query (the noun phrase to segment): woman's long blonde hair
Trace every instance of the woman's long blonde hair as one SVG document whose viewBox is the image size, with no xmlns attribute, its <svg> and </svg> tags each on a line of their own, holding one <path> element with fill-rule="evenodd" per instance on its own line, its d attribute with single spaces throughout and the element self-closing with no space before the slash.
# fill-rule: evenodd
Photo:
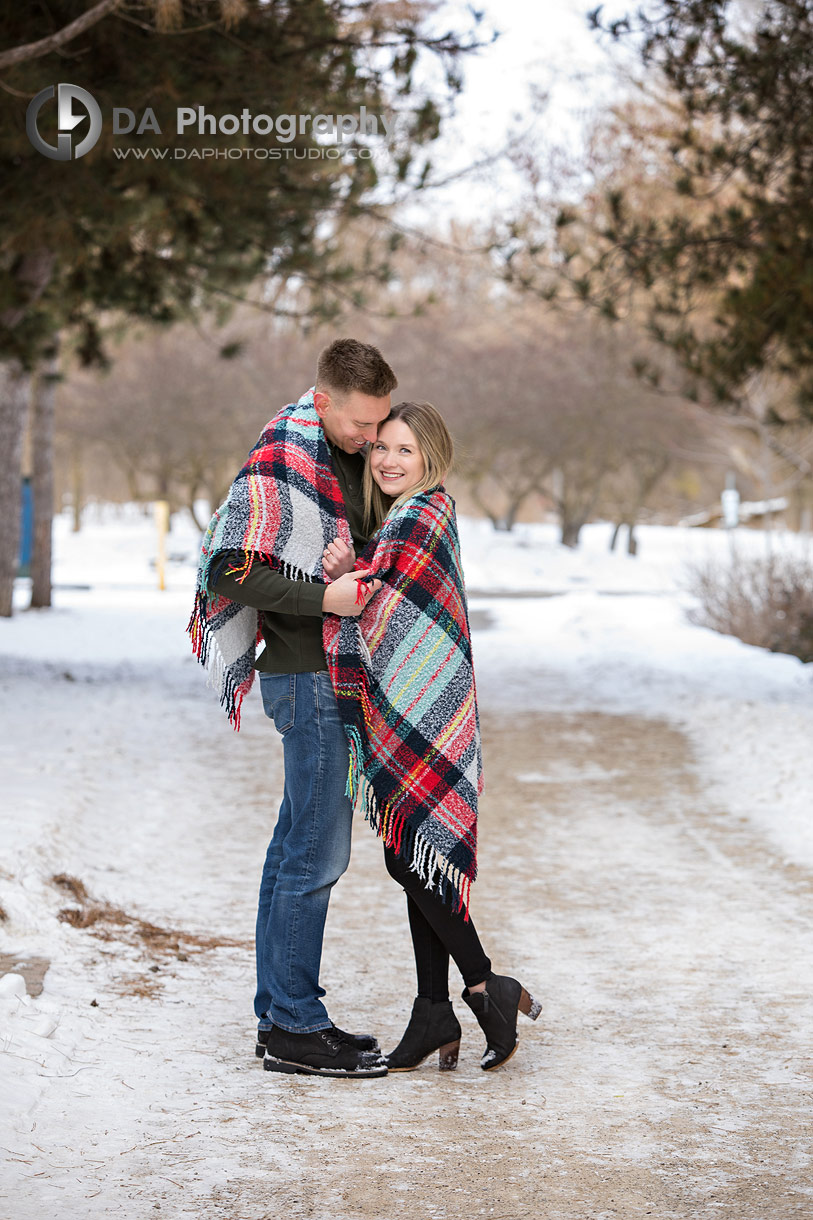
<svg viewBox="0 0 813 1220">
<path fill-rule="evenodd" d="M 425 465 L 424 475 L 417 485 L 395 499 L 386 496 L 372 478 L 370 462 L 373 446 L 368 451 L 363 482 L 365 522 L 367 529 L 372 531 L 378 528 L 391 509 L 417 493 L 437 486 L 444 481 L 452 464 L 454 454 L 452 438 L 441 415 L 430 402 L 403 402 L 394 406 L 380 427 L 393 420 L 402 420 L 413 433 Z"/>
</svg>

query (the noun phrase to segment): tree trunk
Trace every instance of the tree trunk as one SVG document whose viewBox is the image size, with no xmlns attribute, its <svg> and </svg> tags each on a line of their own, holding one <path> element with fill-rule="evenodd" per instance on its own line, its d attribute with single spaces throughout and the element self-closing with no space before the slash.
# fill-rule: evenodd
<svg viewBox="0 0 813 1220">
<path fill-rule="evenodd" d="M 475 504 L 491 523 L 495 531 L 500 529 L 500 517 L 486 502 L 480 491 L 479 483 L 470 482 L 470 491 Z M 211 501 L 216 505 L 221 504 L 220 500 Z"/>
<path fill-rule="evenodd" d="M 637 540 L 634 533 L 635 527 L 635 520 L 634 519 L 623 519 L 617 522 L 614 528 L 609 547 L 610 551 L 614 552 L 616 547 L 621 529 L 626 526 L 628 530 L 627 548 L 627 553 L 632 556 L 637 555 Z"/>
<path fill-rule="evenodd" d="M 14 276 L 19 293 L 19 299 L 17 303 L 0 313 L 0 326 L 12 330 L 22 322 L 27 312 L 37 303 L 52 279 L 55 262 L 55 254 L 46 248 L 39 248 L 25 252 L 20 261 Z"/>
<path fill-rule="evenodd" d="M 578 548 L 580 532 L 584 522 L 575 520 L 563 519 L 561 527 L 561 544 L 572 549 Z"/>
<path fill-rule="evenodd" d="M 3 524 L 0 533 L 0 617 L 11 617 L 14 582 L 18 569 L 21 519 L 21 472 L 23 436 L 28 405 L 30 378 L 17 359 L 0 364 L 0 452 L 3 456 L 0 468 L 0 519 Z"/>
<path fill-rule="evenodd" d="M 72 514 L 73 520 L 72 533 L 80 533 L 82 512 L 84 502 L 83 461 L 79 443 L 77 439 L 72 444 L 71 461 L 71 482 Z"/>
<path fill-rule="evenodd" d="M 129 464 L 125 470 L 125 477 L 128 489 L 128 494 L 130 502 L 135 504 L 140 503 L 142 499 L 140 489 L 138 485 L 138 476 L 134 469 Z"/>
<path fill-rule="evenodd" d="M 54 502 L 54 403 L 58 372 L 58 340 L 51 355 L 42 362 L 35 379 L 31 405 L 32 475 L 34 528 L 31 571 L 32 579 L 30 608 L 51 607 L 52 525 Z"/>
<path fill-rule="evenodd" d="M 202 534 L 208 526 L 208 519 L 204 524 L 200 521 L 197 515 L 195 506 L 196 498 L 194 495 L 190 495 L 186 505 L 194 524 Z"/>
<path fill-rule="evenodd" d="M 516 522 L 518 513 L 524 501 L 530 493 L 523 491 L 518 497 L 510 498 L 501 522 L 498 528 L 506 532 L 511 532 Z"/>
</svg>

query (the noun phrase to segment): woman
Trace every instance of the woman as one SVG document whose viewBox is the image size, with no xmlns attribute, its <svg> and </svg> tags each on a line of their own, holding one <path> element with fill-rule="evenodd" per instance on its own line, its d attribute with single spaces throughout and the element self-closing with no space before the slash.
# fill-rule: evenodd
<svg viewBox="0 0 813 1220">
<path fill-rule="evenodd" d="M 384 840 L 387 870 L 405 889 L 419 986 L 409 1024 L 397 1048 L 385 1058 L 390 1071 L 411 1070 L 437 1049 L 441 1071 L 456 1068 L 461 1032 L 448 995 L 448 958 L 453 956 L 467 986 L 462 995 L 486 1035 L 487 1045 L 480 1065 L 487 1071 L 506 1063 L 517 1047 L 517 1011 L 536 1019 L 541 1008 L 516 979 L 494 974 L 468 913 L 469 889 L 476 875 L 476 800 L 482 788 L 479 728 L 466 603 L 453 502 L 441 485 L 454 457 L 451 438 L 440 415 L 431 404 L 407 402 L 394 407 L 370 449 L 365 476 L 365 499 L 369 516 L 380 527 L 356 564 L 352 549 L 338 538 L 327 546 L 322 559 L 327 578 L 334 580 L 357 565 L 383 584 L 358 618 L 327 617 L 324 635 L 326 655 L 350 747 L 349 792 L 365 804 L 369 819 Z"/>
</svg>

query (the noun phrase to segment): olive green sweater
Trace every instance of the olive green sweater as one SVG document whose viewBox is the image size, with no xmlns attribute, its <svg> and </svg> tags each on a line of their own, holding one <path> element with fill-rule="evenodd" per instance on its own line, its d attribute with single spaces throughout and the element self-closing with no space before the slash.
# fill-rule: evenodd
<svg viewBox="0 0 813 1220">
<path fill-rule="evenodd" d="M 325 588 L 323 584 L 289 579 L 263 563 L 254 563 L 249 574 L 242 583 L 223 571 L 230 563 L 221 562 L 217 566 L 211 590 L 232 600 L 259 609 L 265 646 L 254 665 L 258 671 L 276 673 L 313 672 L 327 668 L 322 641 L 322 604 Z M 327 442 L 332 462 L 342 495 L 356 553 L 367 543 L 368 537 L 364 529 L 362 483 L 364 457 L 360 454 L 348 454 Z M 238 565 L 245 559 L 240 551 L 232 551 L 223 556 Z"/>
</svg>

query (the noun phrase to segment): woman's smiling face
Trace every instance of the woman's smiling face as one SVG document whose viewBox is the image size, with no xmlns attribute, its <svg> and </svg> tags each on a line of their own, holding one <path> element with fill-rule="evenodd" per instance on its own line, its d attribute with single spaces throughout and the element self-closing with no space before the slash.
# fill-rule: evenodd
<svg viewBox="0 0 813 1220">
<path fill-rule="evenodd" d="M 426 467 L 414 434 L 407 424 L 401 419 L 386 420 L 379 428 L 377 438 L 372 444 L 370 454 L 370 470 L 374 481 L 387 496 L 398 497 L 418 485 L 424 475 Z"/>
</svg>

